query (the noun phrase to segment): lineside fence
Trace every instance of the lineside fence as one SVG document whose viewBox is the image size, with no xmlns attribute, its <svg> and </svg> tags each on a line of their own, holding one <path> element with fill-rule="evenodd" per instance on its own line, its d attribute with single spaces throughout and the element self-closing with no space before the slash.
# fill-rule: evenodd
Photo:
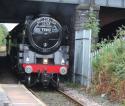
<svg viewBox="0 0 125 106">
<path fill-rule="evenodd" d="M 91 53 L 91 61 L 94 57 L 95 59 L 97 55 L 98 55 L 105 50 L 109 48 L 114 46 L 114 42 L 110 43 L 109 42 L 106 46 L 101 49 L 96 50 L 92 52 Z"/>
</svg>

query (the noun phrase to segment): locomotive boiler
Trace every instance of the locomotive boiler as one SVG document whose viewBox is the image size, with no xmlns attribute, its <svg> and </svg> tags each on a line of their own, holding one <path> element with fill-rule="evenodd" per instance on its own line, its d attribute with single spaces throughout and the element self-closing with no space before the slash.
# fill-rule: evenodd
<svg viewBox="0 0 125 106">
<path fill-rule="evenodd" d="M 37 83 L 41 83 L 45 86 L 52 85 L 55 87 L 58 87 L 59 85 L 59 76 L 62 75 L 66 75 L 68 70 L 68 64 L 69 64 L 68 60 L 69 46 L 63 42 L 66 37 L 64 34 L 63 29 L 63 28 L 59 22 L 54 18 L 47 14 L 43 14 L 37 17 L 29 16 L 26 17 L 24 28 L 12 42 L 16 45 L 18 45 L 16 47 L 12 47 L 11 51 L 15 56 L 14 52 L 16 52 L 16 55 L 18 55 L 13 57 L 16 58 L 16 65 L 18 73 L 20 73 L 21 77 L 21 78 L 26 85 L 31 86 L 35 85 Z"/>
</svg>

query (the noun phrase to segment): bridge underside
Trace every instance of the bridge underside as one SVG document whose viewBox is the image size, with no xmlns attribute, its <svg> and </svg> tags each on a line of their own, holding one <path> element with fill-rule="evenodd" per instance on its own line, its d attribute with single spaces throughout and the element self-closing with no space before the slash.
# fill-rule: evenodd
<svg viewBox="0 0 125 106">
<path fill-rule="evenodd" d="M 100 37 L 100 40 L 105 38 L 108 39 L 113 39 L 116 34 L 116 30 L 123 25 L 125 25 L 125 10 L 124 8 L 120 8 L 106 7 L 101 7 L 100 10 L 100 15 L 99 13 L 100 18 L 100 22 L 101 26 L 100 35 L 99 33 Z"/>
<path fill-rule="evenodd" d="M 0 0 L 0 24 L 2 21 L 2 23 L 6 22 L 7 23 L 20 23 L 24 22 L 26 16 L 29 15 L 35 15 L 35 16 L 39 14 L 49 14 L 58 19 L 61 18 L 61 19 L 65 19 L 66 16 L 68 20 L 69 16 L 71 18 L 74 14 L 75 9 L 76 5 L 74 4 L 68 4 L 49 2 L 33 1 L 17 0 Z"/>
</svg>

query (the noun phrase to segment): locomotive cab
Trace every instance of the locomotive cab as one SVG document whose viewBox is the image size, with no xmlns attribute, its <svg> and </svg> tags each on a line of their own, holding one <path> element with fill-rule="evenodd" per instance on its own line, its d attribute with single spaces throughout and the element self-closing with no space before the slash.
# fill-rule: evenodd
<svg viewBox="0 0 125 106">
<path fill-rule="evenodd" d="M 47 86 L 50 84 L 55 85 L 53 86 L 58 87 L 59 85 L 59 76 L 62 75 L 66 75 L 68 70 L 68 63 L 69 65 L 68 58 L 69 47 L 68 45 L 64 45 L 63 46 L 62 41 L 64 37 L 63 33 L 63 29 L 59 22 L 55 19 L 48 15 L 43 14 L 36 18 L 32 17 L 26 17 L 25 26 L 25 32 L 24 32 L 20 42 L 18 45 L 18 53 L 17 51 L 18 57 L 17 59 L 18 63 L 18 69 L 20 69 L 20 73 L 22 73 L 25 82 L 28 86 L 32 86 L 36 84 L 37 83 L 41 83 L 45 86 Z"/>
</svg>

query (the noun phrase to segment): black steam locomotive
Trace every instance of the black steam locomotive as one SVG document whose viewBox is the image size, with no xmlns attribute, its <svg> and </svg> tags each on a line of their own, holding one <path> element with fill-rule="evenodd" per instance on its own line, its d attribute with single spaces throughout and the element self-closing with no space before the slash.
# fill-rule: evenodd
<svg viewBox="0 0 125 106">
<path fill-rule="evenodd" d="M 11 56 L 13 56 L 12 60 L 13 59 L 15 63 L 15 67 L 17 67 L 18 74 L 19 73 L 20 73 L 22 79 L 28 86 L 32 86 L 36 84 L 37 83 L 41 83 L 45 86 L 47 86 L 51 84 L 58 88 L 59 84 L 59 76 L 62 75 L 66 75 L 68 70 L 69 58 L 68 54 L 69 52 L 69 48 L 68 44 L 64 43 L 66 38 L 66 37 L 64 34 L 63 29 L 59 22 L 58 21 L 47 14 L 43 14 L 39 16 L 38 17 L 28 16 L 26 18 L 24 27 L 22 31 L 19 31 L 18 35 L 15 38 L 13 37 L 12 43 L 17 46 L 12 46 L 11 49 Z"/>
</svg>

